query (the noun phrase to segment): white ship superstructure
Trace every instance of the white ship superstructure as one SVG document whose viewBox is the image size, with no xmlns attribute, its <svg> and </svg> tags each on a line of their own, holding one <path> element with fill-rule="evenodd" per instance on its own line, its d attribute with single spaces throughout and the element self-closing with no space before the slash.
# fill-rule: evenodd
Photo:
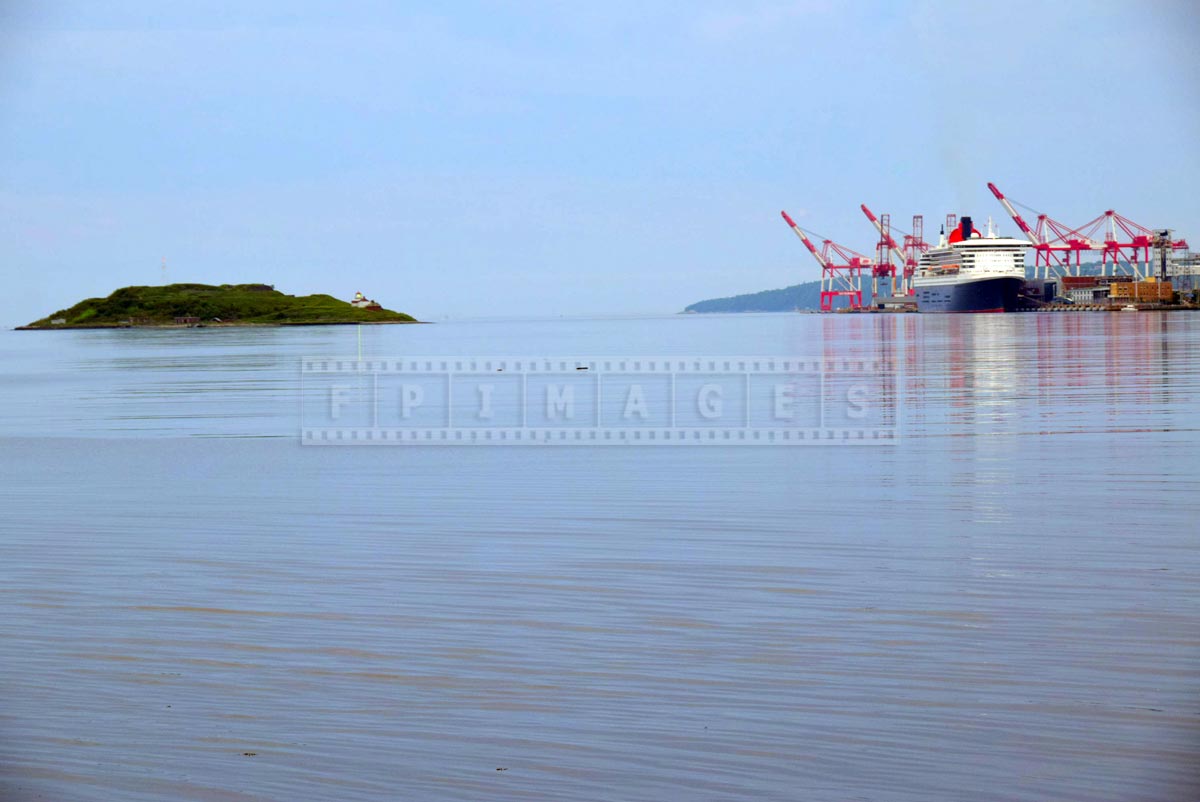
<svg viewBox="0 0 1200 802">
<path fill-rule="evenodd" d="M 997 236 L 990 223 L 986 235 L 973 228 L 971 218 L 963 217 L 959 227 L 947 237 L 944 232 L 937 246 L 921 256 L 913 280 L 914 294 L 920 311 L 971 312 L 1001 312 L 1015 309 L 1019 290 L 1025 279 L 1024 254 L 1030 243 L 1025 240 Z"/>
</svg>

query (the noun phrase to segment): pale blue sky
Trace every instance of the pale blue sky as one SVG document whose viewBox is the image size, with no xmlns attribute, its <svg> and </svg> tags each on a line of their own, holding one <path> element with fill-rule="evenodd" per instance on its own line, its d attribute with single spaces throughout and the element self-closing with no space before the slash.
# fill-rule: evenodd
<svg viewBox="0 0 1200 802">
<path fill-rule="evenodd" d="M 268 282 L 293 293 L 327 292 L 348 298 L 357 289 L 418 317 L 673 312 L 700 298 L 781 286 L 818 277 L 815 265 L 777 216 L 785 207 L 804 225 L 865 251 L 875 239 L 857 204 L 889 212 L 902 227 L 919 211 L 932 231 L 948 210 L 1007 221 L 984 185 L 990 180 L 1016 198 L 1076 225 L 1110 207 L 1149 226 L 1169 225 L 1200 241 L 1200 16 L 1190 3 L 950 3 L 724 2 L 490 3 L 112 1 L 104 3 L 0 0 L 0 243 L 4 279 L 0 324 L 20 324 L 80 299 L 134 283 L 159 283 L 162 256 L 172 281 Z"/>
</svg>

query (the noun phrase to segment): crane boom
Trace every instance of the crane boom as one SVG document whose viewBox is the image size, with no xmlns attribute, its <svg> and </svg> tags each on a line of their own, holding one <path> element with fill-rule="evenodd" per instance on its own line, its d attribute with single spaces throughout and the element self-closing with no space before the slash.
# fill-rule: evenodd
<svg viewBox="0 0 1200 802">
<path fill-rule="evenodd" d="M 792 229 L 801 240 L 813 256 L 823 268 L 829 268 L 829 262 L 821 254 L 801 229 L 787 213 L 786 211 L 781 211 L 781 215 L 785 221 Z"/>
<path fill-rule="evenodd" d="M 861 204 L 860 208 L 872 223 L 881 237 L 886 243 L 891 252 L 898 258 L 902 266 L 907 265 L 908 260 L 895 241 L 890 235 L 885 233 L 881 224 L 878 219 L 865 204 Z"/>
<path fill-rule="evenodd" d="M 1018 227 L 1030 241 L 1033 245 L 1038 246 L 1042 244 L 1028 225 L 1008 200 L 998 189 L 995 184 L 989 182 L 987 186 L 993 194 L 1002 205 Z"/>
</svg>

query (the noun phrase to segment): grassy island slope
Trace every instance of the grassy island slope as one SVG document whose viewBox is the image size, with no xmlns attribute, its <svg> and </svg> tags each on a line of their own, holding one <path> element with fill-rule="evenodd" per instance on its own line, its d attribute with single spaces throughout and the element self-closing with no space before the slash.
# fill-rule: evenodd
<svg viewBox="0 0 1200 802">
<path fill-rule="evenodd" d="M 365 323 L 412 323 L 417 321 L 409 315 L 385 309 L 364 309 L 328 295 L 293 296 L 284 294 L 265 284 L 224 285 L 173 284 L 162 286 L 134 286 L 118 289 L 106 298 L 87 299 L 30 324 L 24 329 L 39 329 L 173 326 L 202 324 L 209 325 L 299 325 Z"/>
</svg>

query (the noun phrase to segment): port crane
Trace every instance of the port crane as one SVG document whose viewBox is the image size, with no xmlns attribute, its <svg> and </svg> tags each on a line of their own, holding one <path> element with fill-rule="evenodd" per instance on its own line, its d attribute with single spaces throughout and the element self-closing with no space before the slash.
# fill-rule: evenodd
<svg viewBox="0 0 1200 802">
<path fill-rule="evenodd" d="M 989 182 L 987 185 L 989 189 L 1001 204 L 1017 226 L 1019 230 L 1023 233 L 1035 248 L 1040 249 L 1044 246 L 1044 244 L 1026 222 L 1008 199 L 1001 192 L 994 183 Z"/>
<path fill-rule="evenodd" d="M 1189 246 L 1185 239 L 1164 241 L 1160 232 L 1141 225 L 1121 215 L 1110 209 L 1079 227 L 1087 238 L 1101 241 L 1102 264 L 1101 275 L 1109 275 L 1110 259 L 1114 275 L 1121 266 L 1127 266 L 1137 279 L 1149 277 L 1153 272 L 1151 261 L 1151 249 L 1164 247 L 1168 250 L 1186 250 Z"/>
<path fill-rule="evenodd" d="M 912 225 L 912 233 L 904 235 L 904 252 L 907 258 L 905 270 L 905 277 L 907 285 L 907 291 L 909 295 L 914 294 L 912 282 L 912 277 L 919 262 L 920 256 L 928 251 L 930 246 L 923 238 L 923 215 L 919 214 L 913 216 Z"/>
<path fill-rule="evenodd" d="M 1038 215 L 1036 227 L 1031 229 L 1014 206 L 1015 201 L 1008 198 L 991 182 L 988 187 L 1036 250 L 1034 277 L 1044 268 L 1044 277 L 1050 279 L 1052 270 L 1070 273 L 1073 253 L 1075 276 L 1080 274 L 1083 252 L 1099 252 L 1101 256 L 1101 275 L 1109 275 L 1110 263 L 1113 274 L 1125 267 L 1138 279 L 1151 275 L 1151 251 L 1161 239 L 1159 232 L 1139 224 L 1110 209 L 1080 226 L 1072 228 L 1044 214 L 1020 205 Z M 1189 247 L 1185 239 L 1171 241 L 1170 249 L 1185 250 Z"/>
<path fill-rule="evenodd" d="M 803 243 L 822 268 L 820 296 L 820 309 L 824 312 L 833 311 L 834 300 L 839 297 L 847 298 L 850 308 L 859 310 L 862 306 L 861 273 L 865 270 L 873 270 L 875 266 L 870 258 L 842 246 L 828 239 L 823 239 L 822 246 L 819 251 L 804 230 L 799 227 L 786 211 L 781 211 L 781 216 Z M 834 258 L 841 260 L 840 264 L 834 262 Z"/>
<path fill-rule="evenodd" d="M 912 217 L 912 233 L 907 233 L 900 229 L 896 229 L 903 237 L 902 251 L 905 257 L 904 272 L 905 294 L 910 296 L 914 294 L 913 277 L 919 264 L 920 257 L 929 250 L 930 246 L 923 238 L 923 215 L 917 214 Z M 881 215 L 881 223 L 884 215 Z"/>
<path fill-rule="evenodd" d="M 1035 249 L 1034 277 L 1043 269 L 1046 280 L 1050 278 L 1052 269 L 1056 274 L 1060 268 L 1069 273 L 1072 252 L 1075 254 L 1076 272 L 1078 276 L 1081 252 L 1095 250 L 1095 243 L 1074 230 L 1042 213 L 1038 213 L 1036 228 L 1032 230 L 1010 200 L 990 181 L 987 186 Z M 1050 239 L 1048 232 L 1055 236 Z"/>
<path fill-rule="evenodd" d="M 877 248 L 877 260 L 885 275 L 890 275 L 892 279 L 892 292 L 894 296 L 900 290 L 906 295 L 912 294 L 912 280 L 920 254 L 928 250 L 928 246 L 923 240 L 923 215 L 914 216 L 913 233 L 905 236 L 905 248 L 902 250 L 890 233 L 890 215 L 886 213 L 878 217 L 863 203 L 860 208 L 879 233 L 880 239 Z M 891 264 L 891 253 L 899 259 L 903 277 L 898 288 L 895 269 Z"/>
</svg>

